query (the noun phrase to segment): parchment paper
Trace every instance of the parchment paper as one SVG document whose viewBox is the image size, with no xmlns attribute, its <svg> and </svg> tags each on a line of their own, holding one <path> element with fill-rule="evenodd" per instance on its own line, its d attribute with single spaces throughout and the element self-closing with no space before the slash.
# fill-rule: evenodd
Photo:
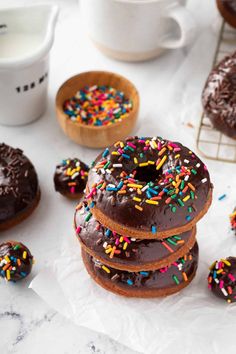
<svg viewBox="0 0 236 354">
<path fill-rule="evenodd" d="M 205 220 L 200 223 L 198 229 L 198 237 L 200 248 L 200 260 L 197 276 L 189 286 L 178 294 L 166 298 L 149 300 L 143 299 L 130 299 L 117 296 L 106 291 L 94 283 L 85 271 L 80 254 L 80 246 L 74 235 L 70 235 L 63 245 L 60 258 L 56 260 L 52 267 L 46 269 L 33 280 L 31 287 L 37 293 L 54 308 L 77 324 L 101 332 L 139 352 L 148 353 L 217 353 L 223 351 L 227 341 L 227 352 L 234 352 L 234 332 L 236 328 L 236 308 L 234 304 L 230 305 L 214 297 L 207 288 L 208 265 L 219 257 L 224 257 L 230 255 L 236 255 L 236 241 L 229 227 L 227 213 L 236 199 L 228 195 L 222 202 L 216 197 L 212 208 Z M 231 188 L 226 191 L 230 194 Z M 222 192 L 216 192 L 217 196 Z"/>
<path fill-rule="evenodd" d="M 236 203 L 236 166 L 209 161 L 204 161 L 208 166 L 215 187 L 213 204 L 208 214 L 198 225 L 198 238 L 200 250 L 199 268 L 196 277 L 188 288 L 175 295 L 163 299 L 143 300 L 128 299 L 111 294 L 101 288 L 92 281 L 86 272 L 81 260 L 79 243 L 75 238 L 72 228 L 68 232 L 68 236 L 61 248 L 61 253 L 52 265 L 36 276 L 31 285 L 33 290 L 54 308 L 80 326 L 84 326 L 103 333 L 137 351 L 145 353 L 165 354 L 176 353 L 188 354 L 231 353 L 235 353 L 236 305 L 217 300 L 207 289 L 208 266 L 216 259 L 232 255 L 236 256 L 236 240 L 230 229 L 228 217 Z M 210 69 L 216 43 L 216 36 L 220 21 L 215 12 L 204 12 L 204 1 L 191 1 L 199 21 L 199 33 L 195 43 L 187 52 L 182 63 L 170 80 L 169 89 L 164 91 L 161 99 L 155 102 L 155 91 L 156 79 L 154 73 L 152 81 L 142 73 L 143 86 L 148 85 L 153 87 L 153 97 L 143 98 L 142 116 L 135 133 L 144 135 L 152 134 L 155 123 L 152 117 L 154 113 L 158 128 L 158 134 L 180 140 L 190 147 L 195 150 L 195 130 L 185 126 L 190 121 L 195 128 L 199 121 L 201 112 L 200 97 L 203 84 Z M 217 199 L 221 194 L 226 194 L 226 198 L 221 201 Z M 132 73 L 140 69 L 138 65 L 132 67 Z"/>
</svg>

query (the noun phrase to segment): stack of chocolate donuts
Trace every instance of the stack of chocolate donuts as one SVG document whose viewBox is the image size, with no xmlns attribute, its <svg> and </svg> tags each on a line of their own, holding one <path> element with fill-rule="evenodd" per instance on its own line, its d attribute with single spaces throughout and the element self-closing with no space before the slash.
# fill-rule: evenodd
<svg viewBox="0 0 236 354">
<path fill-rule="evenodd" d="M 195 275 L 198 264 L 198 245 L 196 241 L 196 224 L 206 213 L 211 203 L 213 187 L 206 167 L 198 157 L 190 150 L 179 143 L 174 143 L 158 137 L 148 138 L 129 137 L 124 141 L 119 141 L 99 155 L 93 163 L 89 173 L 84 201 L 77 206 L 74 219 L 75 230 L 82 247 L 82 257 L 87 271 L 96 282 L 106 289 L 118 294 L 131 297 L 152 297 L 165 296 L 177 292 L 188 285 Z"/>
</svg>

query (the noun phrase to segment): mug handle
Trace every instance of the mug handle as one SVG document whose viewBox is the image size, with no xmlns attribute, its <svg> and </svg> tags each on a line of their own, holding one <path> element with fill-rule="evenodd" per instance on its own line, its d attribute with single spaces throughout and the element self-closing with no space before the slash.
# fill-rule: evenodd
<svg viewBox="0 0 236 354">
<path fill-rule="evenodd" d="M 196 32 L 196 27 L 194 19 L 192 15 L 184 6 L 178 5 L 177 6 L 172 8 L 165 14 L 164 18 L 169 19 L 171 19 L 176 22 L 180 29 L 181 33 L 180 38 L 176 39 L 167 38 L 162 41 L 161 45 L 164 49 L 165 48 L 171 49 L 178 48 L 188 45 L 194 39 Z"/>
</svg>

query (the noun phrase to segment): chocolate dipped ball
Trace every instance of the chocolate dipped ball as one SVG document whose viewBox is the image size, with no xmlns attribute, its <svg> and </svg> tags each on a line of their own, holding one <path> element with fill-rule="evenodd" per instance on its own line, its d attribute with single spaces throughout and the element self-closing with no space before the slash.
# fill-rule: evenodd
<svg viewBox="0 0 236 354">
<path fill-rule="evenodd" d="M 231 26 L 235 28 L 236 28 L 236 0 L 217 0 L 217 6 L 219 10 L 219 11 L 226 22 Z"/>
<path fill-rule="evenodd" d="M 75 199 L 80 197 L 84 190 L 86 185 L 89 168 L 85 163 L 76 158 L 70 159 L 69 158 L 62 160 L 61 164 L 56 166 L 56 170 L 54 176 L 54 182 L 55 190 L 64 196 L 68 198 Z"/>
<path fill-rule="evenodd" d="M 202 95 L 202 102 L 205 113 L 212 123 L 215 128 L 224 134 L 236 140 L 236 52 L 233 54 L 225 57 L 212 71 L 208 77 Z"/>
<path fill-rule="evenodd" d="M 12 281 L 15 282 L 22 279 L 26 277 L 30 274 L 32 268 L 33 262 L 33 257 L 31 253 L 27 247 L 21 243 L 16 241 L 9 241 L 0 245 L 0 276 L 8 281 Z"/>
<path fill-rule="evenodd" d="M 219 261 L 215 261 L 210 268 L 210 272 L 208 278 L 208 286 L 212 293 L 218 297 L 225 300 L 229 303 L 236 302 L 236 257 L 229 257 Z"/>
<path fill-rule="evenodd" d="M 33 165 L 28 158 L 24 155 L 22 150 L 13 148 L 3 143 L 0 146 L 0 231 L 7 229 L 17 224 L 29 216 L 34 210 L 38 204 L 40 197 L 40 192 L 37 175 Z"/>
</svg>

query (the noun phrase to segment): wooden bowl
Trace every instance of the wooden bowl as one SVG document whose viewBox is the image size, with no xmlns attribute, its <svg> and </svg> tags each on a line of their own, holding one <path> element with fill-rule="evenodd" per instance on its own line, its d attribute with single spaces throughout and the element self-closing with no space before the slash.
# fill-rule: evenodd
<svg viewBox="0 0 236 354">
<path fill-rule="evenodd" d="M 111 145 L 116 141 L 120 140 L 131 134 L 137 119 L 139 108 L 139 95 L 137 90 L 131 82 L 125 78 L 115 73 L 102 71 L 91 71 L 76 75 L 67 80 L 59 89 L 56 96 L 56 111 L 59 124 L 66 135 L 72 140 L 81 145 L 94 148 L 102 148 Z M 64 102 L 75 95 L 77 91 L 85 87 L 86 85 L 90 86 L 97 85 L 103 85 L 110 86 L 125 93 L 125 96 L 132 101 L 133 107 L 126 118 L 113 124 L 105 126 L 98 126 L 86 125 L 82 123 L 70 120 L 64 112 L 63 107 Z"/>
</svg>

